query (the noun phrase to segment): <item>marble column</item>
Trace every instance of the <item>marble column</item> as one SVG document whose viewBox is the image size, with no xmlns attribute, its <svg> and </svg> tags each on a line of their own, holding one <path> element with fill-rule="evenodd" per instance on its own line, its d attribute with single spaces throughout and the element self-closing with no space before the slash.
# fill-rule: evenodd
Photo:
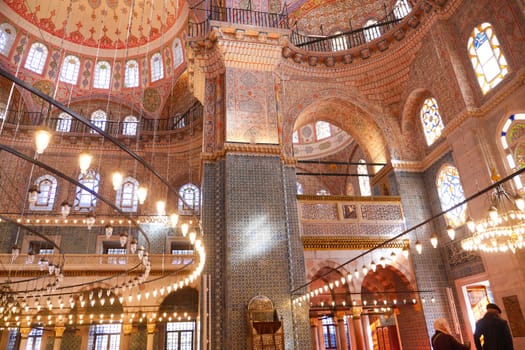
<svg viewBox="0 0 525 350">
<path fill-rule="evenodd" d="M 54 339 L 53 350 L 60 350 L 61 346 L 62 337 L 65 330 L 65 327 L 63 326 L 55 326 L 55 335 Z"/>
</svg>

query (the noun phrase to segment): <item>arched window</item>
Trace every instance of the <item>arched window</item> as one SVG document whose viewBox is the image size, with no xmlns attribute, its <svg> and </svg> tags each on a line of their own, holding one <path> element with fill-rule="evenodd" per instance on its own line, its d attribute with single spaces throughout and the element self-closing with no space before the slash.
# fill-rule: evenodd
<svg viewBox="0 0 525 350">
<path fill-rule="evenodd" d="M 508 72 L 508 65 L 500 46 L 499 42 L 494 31 L 494 29 L 490 23 L 482 23 L 474 28 L 468 41 L 468 50 L 470 59 L 477 76 L 478 82 L 483 92 L 486 93 L 500 82 Z"/>
<path fill-rule="evenodd" d="M 365 28 L 363 33 L 364 33 L 366 43 L 367 42 L 369 42 L 381 36 L 380 30 L 379 27 L 373 26 L 378 23 L 376 19 L 370 19 L 365 23 L 364 28 Z"/>
<path fill-rule="evenodd" d="M 107 119 L 106 114 L 105 112 L 101 110 L 96 110 L 98 111 L 94 111 L 91 115 L 91 120 L 92 124 L 105 131 Z M 95 130 L 91 129 L 90 133 L 97 133 Z"/>
<path fill-rule="evenodd" d="M 97 197 L 84 189 L 78 186 L 77 186 L 75 198 L 74 202 L 74 206 L 75 210 L 82 211 L 89 211 L 93 209 L 96 205 L 96 201 Z M 79 182 L 86 187 L 96 193 L 98 193 L 99 185 L 99 174 L 95 171 L 91 169 L 84 174 L 81 173 L 78 178 Z"/>
<path fill-rule="evenodd" d="M 129 88 L 138 87 L 139 85 L 139 66 L 136 60 L 130 60 L 126 62 L 125 71 L 125 79 L 124 81 L 125 87 Z"/>
<path fill-rule="evenodd" d="M 186 184 L 181 187 L 179 191 L 179 195 L 178 208 L 179 214 L 190 214 L 193 212 L 198 213 L 200 206 L 200 191 L 198 187 L 193 184 Z"/>
<path fill-rule="evenodd" d="M 131 177 L 125 177 L 120 188 L 116 191 L 116 206 L 120 208 L 123 212 L 136 212 L 138 208 L 138 199 L 137 190 L 139 186 L 139 182 L 135 179 Z"/>
<path fill-rule="evenodd" d="M 164 75 L 163 63 L 161 54 L 157 52 L 157 53 L 153 54 L 150 61 L 151 73 L 151 81 L 153 82 L 161 79 L 165 76 Z"/>
<path fill-rule="evenodd" d="M 358 161 L 362 164 L 357 165 L 357 172 L 360 176 L 358 177 L 361 196 L 371 196 L 371 192 L 370 181 L 368 174 L 368 170 L 367 167 L 366 162 L 363 158 Z"/>
<path fill-rule="evenodd" d="M 78 57 L 71 55 L 64 57 L 60 75 L 60 80 L 67 83 L 73 84 L 77 83 L 80 66 L 80 61 Z"/>
<path fill-rule="evenodd" d="M 317 191 L 316 195 L 321 196 L 326 196 L 330 195 L 330 192 L 328 190 L 324 189 L 321 189 Z"/>
<path fill-rule="evenodd" d="M 66 113 L 67 112 L 63 112 L 59 114 L 57 123 L 56 127 L 56 131 L 63 132 L 68 132 L 71 130 L 72 120 L 72 116 Z"/>
<path fill-rule="evenodd" d="M 111 65 L 105 61 L 100 61 L 95 65 L 93 86 L 94 88 L 107 89 L 110 87 L 111 69 Z"/>
<path fill-rule="evenodd" d="M 407 0 L 397 0 L 395 6 L 394 4 L 393 12 L 396 19 L 400 19 L 406 17 L 408 14 L 412 9 L 411 5 L 409 4 Z"/>
<path fill-rule="evenodd" d="M 428 146 L 432 145 L 441 135 L 444 126 L 439 112 L 439 108 L 437 102 L 434 98 L 427 98 L 424 102 L 422 107 L 420 111 L 420 117 L 423 128 L 424 133 L 426 140 Z"/>
<path fill-rule="evenodd" d="M 319 140 L 327 138 L 331 136 L 330 124 L 328 122 L 322 121 L 317 121 L 315 124 L 316 132 L 316 136 L 317 140 Z"/>
<path fill-rule="evenodd" d="M 173 61 L 174 68 L 175 68 L 182 64 L 184 60 L 182 47 L 181 42 L 179 38 L 176 38 L 173 43 L 172 49 L 173 53 Z"/>
<path fill-rule="evenodd" d="M 500 143 L 503 149 L 507 163 L 511 171 L 515 171 L 524 167 L 525 167 L 525 113 L 517 113 L 519 114 L 514 114 L 508 117 L 502 128 L 500 136 Z M 523 189 L 522 176 L 515 176 L 513 179 L 517 189 Z"/>
<path fill-rule="evenodd" d="M 3 23 L 1 24 L 0 25 L 0 51 L 4 56 L 8 56 L 8 55 L 13 44 L 16 36 L 16 31 L 14 27 L 7 23 Z"/>
<path fill-rule="evenodd" d="M 296 183 L 297 189 L 297 194 L 301 195 L 305 193 L 304 192 L 303 187 L 301 183 L 297 181 Z"/>
<path fill-rule="evenodd" d="M 0 102 L 0 120 L 2 120 L 6 118 L 7 112 L 7 107 L 5 103 Z"/>
<path fill-rule="evenodd" d="M 457 168 L 451 165 L 443 165 L 438 174 L 436 184 L 438 194 L 442 209 L 444 211 L 465 200 L 463 188 L 462 188 L 459 175 Z M 448 224 L 453 227 L 459 226 L 465 223 L 466 219 L 466 205 L 463 205 L 445 214 L 446 219 Z"/>
<path fill-rule="evenodd" d="M 29 205 L 29 209 L 32 210 L 49 211 L 53 209 L 57 187 L 57 182 L 56 178 L 50 175 L 43 175 L 36 179 L 34 184 L 39 191 L 35 204 Z"/>
<path fill-rule="evenodd" d="M 45 45 L 41 43 L 35 42 L 31 46 L 28 54 L 26 60 L 24 67 L 27 69 L 32 71 L 38 74 L 42 74 L 47 57 L 48 53 L 48 49 Z"/>
<path fill-rule="evenodd" d="M 131 115 L 124 118 L 122 134 L 128 136 L 135 136 L 137 132 L 137 127 L 138 121 L 136 117 Z"/>
</svg>

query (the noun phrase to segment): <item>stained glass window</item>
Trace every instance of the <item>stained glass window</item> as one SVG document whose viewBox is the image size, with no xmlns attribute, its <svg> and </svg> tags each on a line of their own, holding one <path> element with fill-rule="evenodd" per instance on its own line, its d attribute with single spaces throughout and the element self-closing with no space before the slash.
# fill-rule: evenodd
<svg viewBox="0 0 525 350">
<path fill-rule="evenodd" d="M 42 74 L 47 57 L 48 53 L 48 49 L 45 45 L 41 43 L 35 42 L 31 46 L 28 54 L 26 60 L 24 67 L 27 69 L 32 71 L 38 74 Z"/>
<path fill-rule="evenodd" d="M 438 173 L 436 184 L 439 198 L 441 205 L 443 211 L 447 210 L 459 203 L 465 200 L 464 192 L 460 180 L 459 174 L 457 168 L 451 165 L 444 165 Z M 453 227 L 459 226 L 465 223 L 466 219 L 466 204 L 465 204 L 445 214 L 446 219 L 448 224 Z"/>
<path fill-rule="evenodd" d="M 34 184 L 37 188 L 39 192 L 35 203 L 29 206 L 30 210 L 35 210 L 48 211 L 53 209 L 57 187 L 57 182 L 56 178 L 50 175 L 43 175 L 36 179 Z"/>
<path fill-rule="evenodd" d="M 362 175 L 358 177 L 359 181 L 359 185 L 361 196 L 371 196 L 371 192 L 370 181 L 368 174 L 368 170 L 367 167 L 366 162 L 363 158 L 358 161 L 362 164 L 357 165 L 357 171 L 358 175 Z"/>
<path fill-rule="evenodd" d="M 116 191 L 116 206 L 120 208 L 123 212 L 136 212 L 138 208 L 138 199 L 137 190 L 139 186 L 139 182 L 135 179 L 131 177 L 125 177 L 120 188 Z"/>
<path fill-rule="evenodd" d="M 330 124 L 328 122 L 322 121 L 317 121 L 315 125 L 316 130 L 316 134 L 317 140 L 319 140 L 327 138 L 331 136 Z"/>
<path fill-rule="evenodd" d="M 122 134 L 128 136 L 135 136 L 137 132 L 137 129 L 138 121 L 136 117 L 131 115 L 124 118 Z"/>
<path fill-rule="evenodd" d="M 4 23 L 0 24 L 0 51 L 4 56 L 8 55 L 13 44 L 16 36 L 16 31 L 13 26 L 7 23 Z"/>
<path fill-rule="evenodd" d="M 86 190 L 82 188 L 77 186 L 76 194 L 74 202 L 74 209 L 81 211 L 88 211 L 96 206 L 96 196 L 92 194 Z M 88 170 L 85 174 L 79 174 L 78 181 L 83 185 L 92 191 L 97 193 L 99 188 L 99 175 L 96 171 L 92 170 Z"/>
<path fill-rule="evenodd" d="M 64 58 L 63 63 L 61 70 L 60 76 L 60 80 L 71 84 L 75 84 L 77 83 L 80 66 L 80 62 L 79 58 L 75 56 L 69 55 Z"/>
<path fill-rule="evenodd" d="M 129 88 L 138 87 L 139 85 L 139 66 L 136 60 L 130 60 L 126 62 L 125 71 L 125 79 L 124 81 L 125 87 Z"/>
<path fill-rule="evenodd" d="M 59 114 L 56 127 L 56 131 L 63 132 L 68 132 L 71 130 L 72 122 L 72 117 L 68 114 L 65 112 L 63 112 Z"/>
<path fill-rule="evenodd" d="M 91 120 L 92 124 L 103 130 L 105 130 L 107 121 L 105 112 L 101 110 L 97 110 L 91 114 Z M 91 129 L 90 132 L 93 133 L 97 133 L 95 130 Z"/>
<path fill-rule="evenodd" d="M 150 61 L 151 73 L 151 81 L 153 82 L 161 79 L 164 77 L 164 73 L 162 57 L 160 53 L 156 53 L 154 54 L 153 54 Z"/>
<path fill-rule="evenodd" d="M 182 64 L 184 60 L 182 47 L 181 42 L 179 38 L 176 38 L 173 43 L 172 49 L 173 53 L 173 60 L 174 60 L 173 64 L 175 68 Z"/>
<path fill-rule="evenodd" d="M 510 170 L 515 171 L 521 168 L 525 167 L 525 113 L 517 113 L 509 116 L 503 125 L 500 137 L 500 143 L 503 149 L 508 166 Z M 515 176 L 513 180 L 517 189 L 522 189 L 523 187 L 522 176 Z"/>
<path fill-rule="evenodd" d="M 373 19 L 370 19 L 365 23 L 364 28 L 364 34 L 366 42 L 372 41 L 373 40 L 381 36 L 380 32 L 379 27 L 373 25 L 377 24 L 377 20 Z"/>
<path fill-rule="evenodd" d="M 302 184 L 299 182 L 296 183 L 297 189 L 297 194 L 301 195 L 305 193 L 304 192 Z"/>
<path fill-rule="evenodd" d="M 427 98 L 424 102 L 422 107 L 420 111 L 420 116 L 423 127 L 424 134 L 426 139 L 427 145 L 432 145 L 441 135 L 444 126 L 439 112 L 439 108 L 437 102 L 434 98 Z"/>
<path fill-rule="evenodd" d="M 111 71 L 111 67 L 109 63 L 105 61 L 100 61 L 95 65 L 94 76 L 93 87 L 103 89 L 109 89 L 110 85 Z"/>
<path fill-rule="evenodd" d="M 469 56 L 477 77 L 478 82 L 484 94 L 487 92 L 501 82 L 504 76 L 508 74 L 508 65 L 493 28 L 490 23 L 483 23 L 475 27 L 468 41 L 468 48 Z"/>
<path fill-rule="evenodd" d="M 198 187 L 193 184 L 185 184 L 180 188 L 179 193 L 178 209 L 180 214 L 189 214 L 193 212 L 198 213 L 200 204 L 200 192 Z"/>
</svg>

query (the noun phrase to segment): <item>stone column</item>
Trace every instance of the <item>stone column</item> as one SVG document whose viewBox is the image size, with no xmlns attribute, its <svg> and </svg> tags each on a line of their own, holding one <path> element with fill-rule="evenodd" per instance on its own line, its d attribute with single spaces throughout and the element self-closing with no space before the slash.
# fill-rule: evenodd
<svg viewBox="0 0 525 350">
<path fill-rule="evenodd" d="M 318 321 L 317 319 L 310 319 L 310 323 L 311 333 L 312 340 L 313 350 L 318 350 L 320 349 L 319 338 L 317 327 Z"/>
<path fill-rule="evenodd" d="M 334 315 L 334 321 L 336 321 L 337 325 L 336 329 L 337 335 L 337 339 L 338 349 L 345 350 L 349 349 L 348 348 L 346 336 L 346 331 L 344 321 L 345 314 L 341 312 L 339 312 Z"/>
<path fill-rule="evenodd" d="M 246 306 L 253 297 L 263 295 L 272 300 L 283 326 L 285 349 L 312 349 L 308 308 L 291 309 L 290 292 L 305 283 L 304 258 L 300 237 L 296 198 L 296 179 L 294 162 L 283 149 L 280 133 L 282 129 L 280 75 L 277 69 L 282 57 L 283 32 L 265 28 L 233 28 L 231 23 L 215 23 L 221 28 L 213 28 L 214 38 L 201 43 L 189 41 L 189 59 L 190 85 L 194 87 L 194 92 L 204 105 L 203 155 L 202 210 L 201 216 L 207 254 L 205 274 L 210 274 L 210 349 L 242 350 L 247 348 L 249 336 L 246 315 Z M 202 310 L 201 319 L 207 319 Z"/>
<path fill-rule="evenodd" d="M 147 326 L 147 350 L 153 350 L 154 346 L 154 335 L 156 327 L 156 324 L 154 323 L 148 323 Z"/>
<path fill-rule="evenodd" d="M 324 332 L 322 322 L 318 321 L 317 324 L 317 328 L 316 328 L 318 336 L 319 343 L 319 350 L 325 350 L 324 336 Z"/>
<path fill-rule="evenodd" d="M 55 326 L 55 335 L 54 339 L 53 350 L 60 350 L 62 338 L 65 328 L 64 326 Z"/>
<path fill-rule="evenodd" d="M 0 349 L 6 349 L 9 339 L 9 329 L 5 328 L 0 331 Z"/>
<path fill-rule="evenodd" d="M 88 348 L 89 334 L 89 325 L 84 325 L 79 327 L 79 333 L 81 337 L 81 349 L 86 349 Z"/>
<path fill-rule="evenodd" d="M 31 331 L 31 328 L 27 327 L 23 327 L 19 329 L 21 336 L 20 342 L 19 349 L 25 349 L 27 344 L 27 340 L 29 335 Z"/>
<path fill-rule="evenodd" d="M 120 344 L 120 350 L 127 350 L 129 349 L 131 333 L 132 331 L 132 324 L 125 323 L 122 327 L 121 339 Z"/>
<path fill-rule="evenodd" d="M 363 326 L 361 320 L 361 316 L 355 316 L 352 318 L 355 334 L 356 346 L 357 344 L 356 350 L 365 350 L 367 349 L 365 343 L 364 333 Z"/>
<path fill-rule="evenodd" d="M 355 323 L 353 320 L 354 317 L 352 316 L 348 318 L 349 333 L 351 349 L 354 350 L 358 350 L 360 349 L 358 343 L 357 336 L 357 332 Z"/>
</svg>

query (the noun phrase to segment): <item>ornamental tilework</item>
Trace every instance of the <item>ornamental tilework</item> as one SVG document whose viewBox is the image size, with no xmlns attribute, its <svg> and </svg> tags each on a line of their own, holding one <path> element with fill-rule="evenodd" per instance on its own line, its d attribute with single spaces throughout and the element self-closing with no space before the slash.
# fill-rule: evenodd
<svg viewBox="0 0 525 350">
<path fill-rule="evenodd" d="M 404 225 L 400 224 L 375 224 L 353 223 L 343 223 L 339 222 L 335 223 L 315 223 L 303 222 L 302 228 L 302 236 L 331 236 L 335 237 L 356 236 L 387 237 L 391 237 L 404 231 Z"/>
<path fill-rule="evenodd" d="M 371 220 L 390 221 L 403 220 L 401 208 L 398 204 L 391 205 L 387 204 L 380 205 L 376 204 L 370 205 L 366 205 L 362 204 L 360 209 L 363 220 Z"/>
<path fill-rule="evenodd" d="M 301 215 L 302 219 L 307 220 L 317 220 L 321 219 L 326 220 L 338 220 L 337 203 L 317 203 L 315 204 L 305 204 L 301 205 Z"/>
</svg>

